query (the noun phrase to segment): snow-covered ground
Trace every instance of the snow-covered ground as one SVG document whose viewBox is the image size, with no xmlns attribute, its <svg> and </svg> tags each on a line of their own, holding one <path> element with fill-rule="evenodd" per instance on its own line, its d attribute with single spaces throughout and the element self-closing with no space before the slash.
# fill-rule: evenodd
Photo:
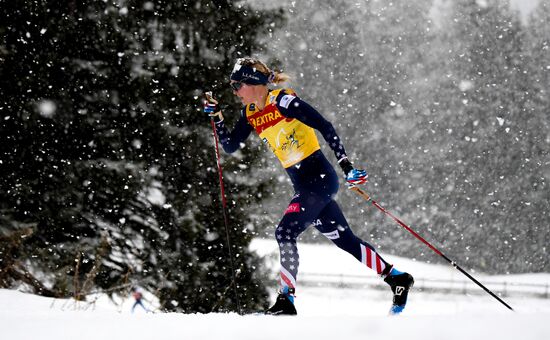
<svg viewBox="0 0 550 340">
<path fill-rule="evenodd" d="M 386 284 L 371 270 L 367 269 L 350 255 L 330 244 L 299 244 L 300 260 L 299 286 L 297 290 L 296 306 L 301 316 L 322 316 L 327 314 L 341 316 L 384 316 L 389 308 L 391 293 Z M 382 254 L 384 258 L 400 270 L 410 272 L 415 278 L 415 288 L 409 296 L 409 303 L 402 316 L 439 315 L 482 314 L 494 314 L 511 315 L 509 310 L 450 265 L 445 264 L 430 264 Z M 550 317 L 550 274 L 531 274 L 491 276 L 470 272 L 474 277 L 498 295 L 505 289 L 509 292 L 509 296 L 500 296 L 518 313 L 525 314 L 545 313 Z M 278 254 L 276 241 L 259 239 L 253 242 L 251 246 L 256 252 L 265 257 L 270 267 L 277 269 Z M 522 285 L 538 285 L 532 287 Z M 462 294 L 465 289 L 467 294 Z M 459 263 L 459 259 L 453 259 Z"/>
<path fill-rule="evenodd" d="M 104 297 L 99 297 L 93 305 L 45 298 L 8 290 L 0 290 L 0 339 L 37 339 L 41 340 L 76 339 L 80 340 L 93 339 L 213 339 L 249 339 L 312 338 L 317 340 L 352 339 L 468 339 L 522 339 L 550 339 L 550 299 L 536 295 L 517 292 L 503 298 L 517 311 L 511 312 L 487 294 L 474 292 L 464 295 L 458 291 L 418 288 L 411 293 L 407 310 L 399 317 L 386 316 L 392 296 L 382 283 L 378 284 L 376 276 L 366 270 L 349 255 L 330 245 L 302 245 L 300 249 L 301 259 L 301 271 L 304 283 L 298 290 L 296 304 L 300 315 L 295 317 L 241 316 L 234 314 L 183 314 L 145 313 L 139 309 L 131 313 L 132 301 L 130 297 L 115 304 Z M 399 268 L 413 273 L 417 279 L 450 280 L 462 280 L 460 273 L 448 266 L 421 263 L 391 256 L 385 256 Z M 474 273 L 482 282 L 533 283 L 550 284 L 550 274 L 510 275 L 503 277 L 492 277 Z M 261 254 L 276 268 L 276 245 L 274 241 L 257 240 L 251 246 Z M 348 286 L 346 280 L 364 280 L 369 283 L 363 286 L 357 282 Z"/>
</svg>

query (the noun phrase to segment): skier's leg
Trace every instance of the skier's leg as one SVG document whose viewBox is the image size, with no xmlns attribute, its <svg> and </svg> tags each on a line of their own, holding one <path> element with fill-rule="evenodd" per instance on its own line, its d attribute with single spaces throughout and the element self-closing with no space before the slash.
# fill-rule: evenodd
<svg viewBox="0 0 550 340">
<path fill-rule="evenodd" d="M 317 216 L 330 199 L 330 195 L 321 195 L 309 192 L 300 194 L 295 196 L 286 210 L 284 215 L 275 233 L 276 239 L 279 245 L 281 270 L 280 271 L 280 283 L 281 287 L 277 298 L 275 304 L 266 311 L 266 314 L 277 315 L 293 315 L 298 314 L 294 305 L 294 295 L 299 264 L 299 255 L 296 243 L 297 237 L 313 222 L 313 217 Z"/>
<path fill-rule="evenodd" d="M 313 221 L 330 199 L 328 196 L 319 195 L 314 193 L 302 193 L 295 196 L 285 211 L 284 215 L 275 232 L 275 236 L 279 246 L 281 270 L 280 275 L 280 283 L 282 288 L 287 287 L 291 289 L 295 289 L 299 263 L 299 256 L 296 239 Z"/>
<path fill-rule="evenodd" d="M 393 294 L 393 303 L 390 309 L 390 314 L 398 314 L 402 312 L 407 302 L 408 292 L 414 283 L 414 279 L 410 274 L 396 270 L 379 255 L 371 245 L 355 236 L 349 226 L 336 202 L 331 201 L 323 210 L 314 224 L 317 229 L 336 244 L 339 247 L 352 255 L 366 266 L 374 270 L 383 277 L 385 282 L 390 286 Z"/>
<path fill-rule="evenodd" d="M 387 262 L 378 254 L 373 246 L 357 237 L 350 228 L 341 210 L 336 202 L 333 200 L 327 204 L 318 217 L 318 221 L 314 221 L 314 226 L 324 235 L 331 240 L 340 248 L 349 253 L 366 266 L 380 275 L 387 275 L 393 266 Z"/>
<path fill-rule="evenodd" d="M 141 300 L 139 300 L 139 304 L 143 309 L 144 311 L 148 313 L 149 311 L 145 306 Z"/>
</svg>

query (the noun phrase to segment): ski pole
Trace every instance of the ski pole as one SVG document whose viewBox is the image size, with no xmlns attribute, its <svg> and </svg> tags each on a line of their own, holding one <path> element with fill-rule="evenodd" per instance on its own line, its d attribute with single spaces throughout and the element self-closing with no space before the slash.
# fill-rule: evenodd
<svg viewBox="0 0 550 340">
<path fill-rule="evenodd" d="M 365 192 L 356 186 L 349 188 L 354 191 L 364 198 L 368 202 L 369 202 L 377 208 L 386 215 L 390 217 L 401 226 L 422 242 L 438 255 L 442 257 L 454 267 L 484 290 L 493 297 L 509 309 L 513 311 L 513 308 L 505 302 L 499 297 L 487 288 L 477 280 L 464 270 L 454 261 L 453 261 L 427 241 L 403 222 L 388 211 L 382 207 L 375 201 Z"/>
<path fill-rule="evenodd" d="M 242 312 L 236 284 L 236 275 L 232 252 L 231 247 L 229 227 L 228 219 L 227 214 L 227 205 L 224 187 L 223 179 L 223 175 L 218 144 L 218 140 L 213 116 L 210 118 L 211 125 L 213 132 L 217 165 L 219 177 L 221 200 L 226 234 L 226 238 L 231 269 L 232 275 L 234 292 L 236 300 L 237 310 L 240 315 L 242 315 Z M 210 101 L 212 98 L 212 92 L 205 92 L 206 99 Z"/>
</svg>

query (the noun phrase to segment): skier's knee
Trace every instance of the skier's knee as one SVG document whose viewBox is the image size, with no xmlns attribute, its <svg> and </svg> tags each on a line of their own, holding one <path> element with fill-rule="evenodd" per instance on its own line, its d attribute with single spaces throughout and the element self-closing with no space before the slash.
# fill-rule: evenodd
<svg viewBox="0 0 550 340">
<path fill-rule="evenodd" d="M 359 241 L 357 237 L 348 229 L 350 228 L 339 227 L 332 233 L 331 234 L 329 238 L 332 240 L 335 245 L 344 250 L 353 244 L 359 243 Z"/>
</svg>

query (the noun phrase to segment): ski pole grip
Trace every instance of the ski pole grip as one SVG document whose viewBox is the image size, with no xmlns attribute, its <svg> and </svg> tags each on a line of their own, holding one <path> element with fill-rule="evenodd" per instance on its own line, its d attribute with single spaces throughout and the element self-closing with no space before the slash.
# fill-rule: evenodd
<svg viewBox="0 0 550 340">
<path fill-rule="evenodd" d="M 371 201 L 371 197 L 365 192 L 358 187 L 356 186 L 354 186 L 349 189 L 352 190 L 356 192 L 361 196 L 367 201 Z"/>
<path fill-rule="evenodd" d="M 211 91 L 207 91 L 204 93 L 206 100 L 208 100 L 210 103 L 213 99 L 213 95 Z"/>
</svg>

